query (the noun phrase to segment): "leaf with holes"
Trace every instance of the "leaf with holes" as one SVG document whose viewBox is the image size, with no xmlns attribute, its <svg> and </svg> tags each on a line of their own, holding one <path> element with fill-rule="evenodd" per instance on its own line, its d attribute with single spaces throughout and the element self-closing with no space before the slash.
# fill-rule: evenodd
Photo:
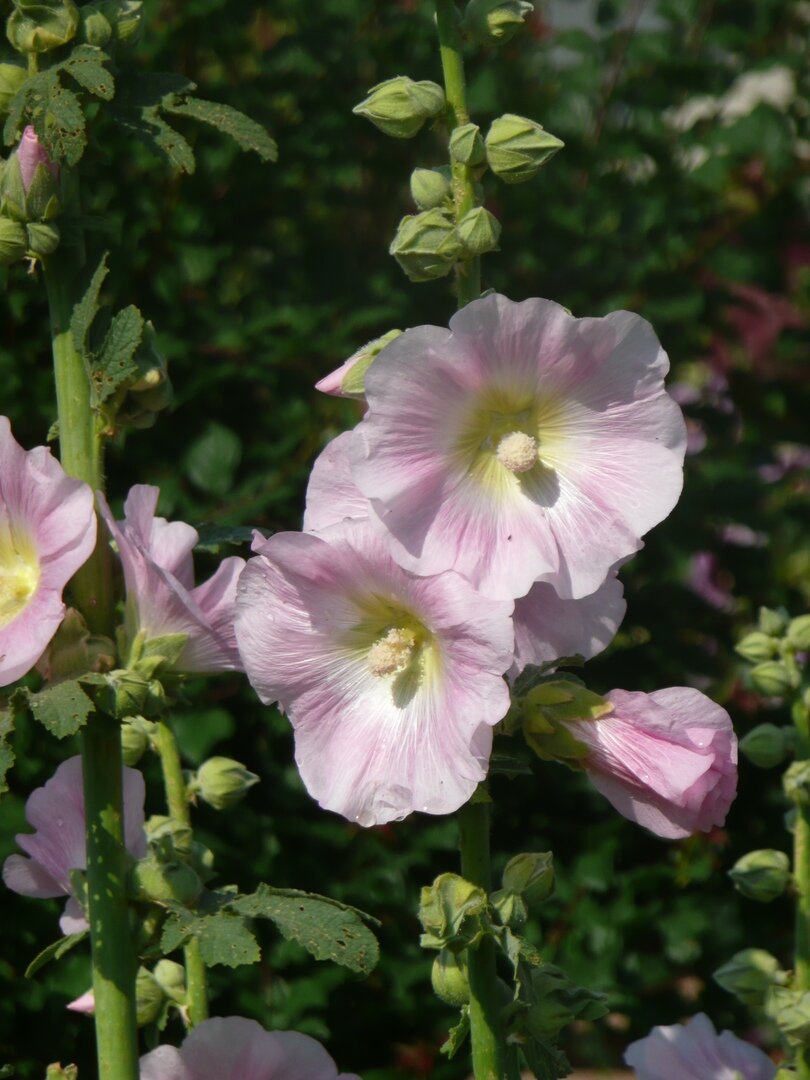
<svg viewBox="0 0 810 1080">
<path fill-rule="evenodd" d="M 11 700 L 12 707 L 17 708 L 27 707 L 35 719 L 56 737 L 61 739 L 74 734 L 85 724 L 90 713 L 94 711 L 94 704 L 76 680 L 64 680 L 37 693 L 21 688 L 16 691 Z"/>
<path fill-rule="evenodd" d="M 93 322 L 100 309 L 99 298 L 101 288 L 109 270 L 106 262 L 108 253 L 104 252 L 83 297 L 75 306 L 71 318 L 70 328 L 75 349 L 83 354 L 87 355 L 87 339 Z"/>
<path fill-rule="evenodd" d="M 86 144 L 85 118 L 79 98 L 74 92 L 63 87 L 57 82 L 53 87 L 45 105 L 45 115 L 32 114 L 32 121 L 38 136 L 54 161 L 64 161 L 71 166 L 76 165 L 83 155 Z"/>
<path fill-rule="evenodd" d="M 115 83 L 112 76 L 103 65 L 109 58 L 102 50 L 88 45 L 76 47 L 68 59 L 61 64 L 60 68 L 74 79 L 83 89 L 104 100 L 111 101 L 115 94 Z"/>
<path fill-rule="evenodd" d="M 265 162 L 277 161 L 278 153 L 277 145 L 263 126 L 241 112 L 227 105 L 194 98 L 176 102 L 164 102 L 163 109 L 175 115 L 185 116 L 210 125 L 233 139 L 242 150 L 255 152 Z"/>
<path fill-rule="evenodd" d="M 134 358 L 143 337 L 144 321 L 140 312 L 134 305 L 130 305 L 114 315 L 99 352 L 91 361 L 90 367 L 91 381 L 91 403 L 95 409 L 105 401 L 137 370 Z"/>
<path fill-rule="evenodd" d="M 15 712 L 13 708 L 5 708 L 0 711 L 0 795 L 8 790 L 8 784 L 6 778 L 8 772 L 14 762 L 14 752 L 9 744 L 8 740 L 14 729 Z"/>
<path fill-rule="evenodd" d="M 121 127 L 132 136 L 138 139 L 153 153 L 165 159 L 174 170 L 191 174 L 195 171 L 194 154 L 190 144 L 159 115 L 157 105 L 138 110 L 122 109 L 116 111 L 116 117 Z"/>
<path fill-rule="evenodd" d="M 211 915 L 198 915 L 185 911 L 175 911 L 165 923 L 161 940 L 161 947 L 167 953 L 176 949 L 192 937 L 198 940 L 202 959 L 207 966 L 222 965 L 233 968 L 260 960 L 260 951 L 255 938 L 242 916 L 226 911 L 220 911 Z"/>
</svg>

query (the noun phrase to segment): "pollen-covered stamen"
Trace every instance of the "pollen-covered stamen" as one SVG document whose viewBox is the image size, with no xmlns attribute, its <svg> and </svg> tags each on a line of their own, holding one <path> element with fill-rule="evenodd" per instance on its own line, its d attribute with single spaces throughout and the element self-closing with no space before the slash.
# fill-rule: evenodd
<svg viewBox="0 0 810 1080">
<path fill-rule="evenodd" d="M 500 440 L 496 449 L 496 456 L 503 466 L 513 473 L 521 473 L 526 472 L 533 468 L 538 462 L 538 442 L 533 436 L 521 431 L 513 431 L 503 436 Z"/>
<path fill-rule="evenodd" d="M 416 645 L 416 638 L 414 633 L 410 630 L 402 628 L 392 628 L 372 645 L 368 653 L 368 666 L 372 674 L 379 676 L 394 674 L 403 670 L 407 667 L 413 657 Z"/>
</svg>

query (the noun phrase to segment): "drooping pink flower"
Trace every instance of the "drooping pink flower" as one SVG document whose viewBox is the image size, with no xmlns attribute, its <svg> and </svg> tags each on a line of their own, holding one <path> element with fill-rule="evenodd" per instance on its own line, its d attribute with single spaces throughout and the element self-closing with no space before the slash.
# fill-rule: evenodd
<svg viewBox="0 0 810 1080">
<path fill-rule="evenodd" d="M 680 492 L 686 432 L 680 410 L 663 389 L 668 360 L 647 321 L 625 311 L 598 318 L 575 319 L 556 303 L 537 299 L 516 303 L 494 294 L 471 303 L 452 318 L 449 331 L 431 326 L 410 329 L 390 343 L 375 361 L 364 379 L 369 412 L 354 431 L 349 450 L 354 481 L 390 534 L 395 559 L 427 576 L 449 569 L 458 570 L 486 595 L 514 598 L 524 595 L 536 580 L 546 580 L 565 598 L 590 595 L 601 585 L 613 565 L 639 549 L 642 535 L 671 511 Z"/>
<path fill-rule="evenodd" d="M 177 634 L 187 634 L 186 644 L 174 668 L 179 671 L 209 673 L 241 669 L 233 627 L 237 580 L 246 563 L 239 557 L 225 558 L 208 582 L 195 587 L 192 551 L 198 540 L 198 533 L 192 526 L 155 517 L 159 488 L 137 484 L 130 491 L 124 505 L 125 521 L 116 522 L 103 496 L 99 495 L 101 512 L 117 546 L 124 572 L 127 592 L 126 613 L 127 630 L 131 640 L 141 630 L 148 639 Z"/>
<path fill-rule="evenodd" d="M 291 1031 L 266 1031 L 255 1021 L 240 1017 L 206 1019 L 190 1032 L 179 1049 L 164 1045 L 142 1057 L 140 1063 L 140 1080 L 361 1080 L 354 1074 L 338 1074 L 336 1064 L 319 1042 L 309 1036 Z"/>
<path fill-rule="evenodd" d="M 96 525 L 92 492 L 88 486 L 68 476 L 46 447 L 37 447 L 27 452 L 14 440 L 8 419 L 0 416 L 0 686 L 12 683 L 33 667 L 60 625 L 65 613 L 62 593 L 68 581 L 89 557 L 95 547 Z"/>
<path fill-rule="evenodd" d="M 59 174 L 59 165 L 51 161 L 47 152 L 40 142 L 33 126 L 29 125 L 25 128 L 16 152 L 24 190 L 27 194 L 33 181 L 37 167 L 42 165 L 57 179 Z"/>
<path fill-rule="evenodd" d="M 634 1069 L 637 1080 L 772 1080 L 776 1073 L 776 1066 L 762 1051 L 727 1031 L 718 1035 L 710 1019 L 702 1013 L 693 1017 L 685 1024 L 655 1027 L 648 1036 L 631 1044 L 625 1052 L 624 1061 Z"/>
<path fill-rule="evenodd" d="M 69 897 L 60 925 L 64 935 L 87 929 L 87 923 L 80 904 L 73 895 L 70 882 L 70 870 L 86 870 L 85 813 L 81 757 L 77 755 L 63 762 L 44 786 L 33 791 L 26 802 L 26 818 L 36 831 L 32 834 L 18 834 L 15 841 L 29 857 L 13 854 L 6 859 L 3 868 L 3 879 L 7 887 L 22 895 L 39 898 Z M 146 839 L 144 829 L 144 808 L 145 788 L 142 773 L 126 766 L 123 771 L 124 831 L 126 848 L 136 859 L 146 855 Z"/>
<path fill-rule="evenodd" d="M 728 712 L 698 691 L 687 687 L 672 687 L 649 694 L 614 690 L 604 696 L 613 706 L 613 712 L 595 720 L 571 721 L 567 725 L 573 736 L 591 752 L 582 763 L 592 783 L 622 815 L 664 838 L 681 838 L 722 825 L 736 793 L 737 773 L 737 742 Z"/>
<path fill-rule="evenodd" d="M 449 572 L 427 579 L 409 573 L 394 563 L 380 530 L 361 520 L 311 535 L 289 532 L 253 542 L 257 557 L 250 561 L 240 581 L 237 602 L 236 635 L 247 675 L 264 703 L 278 702 L 294 726 L 297 763 L 307 789 L 321 805 L 365 826 L 400 819 L 415 810 L 436 814 L 451 813 L 467 800 L 486 773 L 494 726 L 507 712 L 510 697 L 503 676 L 513 660 L 512 602 L 484 598 L 460 575 Z"/>
</svg>

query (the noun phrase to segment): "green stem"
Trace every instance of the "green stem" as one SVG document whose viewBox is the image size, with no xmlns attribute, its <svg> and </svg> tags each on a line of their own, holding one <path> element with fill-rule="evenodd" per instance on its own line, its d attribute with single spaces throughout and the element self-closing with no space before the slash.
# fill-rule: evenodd
<svg viewBox="0 0 810 1080">
<path fill-rule="evenodd" d="M 157 748 L 160 757 L 169 813 L 173 820 L 188 830 L 190 843 L 191 820 L 187 787 L 183 773 L 178 744 L 174 732 L 167 721 L 161 721 L 158 727 Z M 192 938 L 184 948 L 189 1026 L 193 1027 L 209 1017 L 209 1010 L 206 969 L 202 959 L 198 939 Z"/>
<path fill-rule="evenodd" d="M 485 936 L 476 948 L 467 950 L 468 973 L 470 988 L 470 1021 L 474 1080 L 503 1080 L 507 1075 L 506 1052 L 497 993 L 495 943 L 491 937 Z M 489 833 L 489 802 L 475 801 L 475 797 L 459 810 L 461 871 L 464 878 L 489 892 L 491 888 Z"/>
<path fill-rule="evenodd" d="M 795 933 L 795 989 L 802 991 L 810 991 L 810 807 L 798 806 L 794 835 L 794 877 L 797 893 Z M 793 711 L 796 733 L 795 757 L 797 761 L 810 759 L 810 713 L 799 701 Z M 801 1048 L 797 1051 L 796 1064 L 799 1080 L 810 1080 L 810 1048 Z"/>
<path fill-rule="evenodd" d="M 86 821 L 88 912 L 90 927 L 99 1080 L 137 1080 L 139 1070 L 135 1002 L 136 959 L 133 949 L 126 888 L 128 857 L 124 843 L 120 724 L 103 714 L 94 714 L 81 733 Z M 101 488 L 103 480 L 101 431 L 90 403 L 90 386 L 82 357 L 74 347 L 69 326 L 75 299 L 72 287 L 78 272 L 68 248 L 49 257 L 45 275 L 50 311 L 62 465 L 69 474 L 89 484 L 94 491 Z M 102 536 L 92 556 L 71 582 L 76 603 L 93 632 L 111 635 L 113 629 L 109 550 Z"/>
<path fill-rule="evenodd" d="M 469 123 L 466 95 L 466 86 L 458 22 L 458 13 L 453 0 L 436 0 L 436 16 L 447 105 L 447 121 L 451 132 L 457 127 Z M 474 180 L 471 170 L 462 163 L 451 161 L 452 181 L 456 220 L 460 219 L 477 204 Z M 481 295 L 481 279 L 480 256 L 458 263 L 455 268 L 456 276 L 458 307 L 462 307 Z"/>
</svg>

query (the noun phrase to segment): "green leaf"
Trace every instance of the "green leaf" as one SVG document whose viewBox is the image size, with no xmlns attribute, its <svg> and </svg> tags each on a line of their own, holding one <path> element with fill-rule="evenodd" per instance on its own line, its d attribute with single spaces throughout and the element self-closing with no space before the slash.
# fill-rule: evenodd
<svg viewBox="0 0 810 1080">
<path fill-rule="evenodd" d="M 45 104 L 45 113 L 32 112 L 31 119 L 38 136 L 54 161 L 64 161 L 71 166 L 76 165 L 83 155 L 86 144 L 85 118 L 79 98 L 74 92 L 63 87 L 56 81 Z"/>
<path fill-rule="evenodd" d="M 444 1054 L 450 1059 L 454 1056 L 463 1045 L 470 1033 L 469 1007 L 465 1005 L 461 1007 L 460 1019 L 457 1024 L 449 1030 L 447 1039 L 440 1048 L 440 1052 Z"/>
<path fill-rule="evenodd" d="M 192 444 L 185 457 L 185 470 L 189 479 L 204 492 L 219 496 L 225 495 L 232 487 L 237 467 L 241 459 L 242 445 L 238 436 L 228 428 L 218 423 L 210 423 L 203 435 Z"/>
<path fill-rule="evenodd" d="M 264 162 L 274 162 L 278 158 L 278 146 L 263 126 L 241 112 L 227 105 L 194 98 L 188 98 L 180 102 L 164 102 L 163 107 L 165 111 L 177 115 L 186 116 L 210 125 L 232 138 L 243 151 L 255 151 Z"/>
<path fill-rule="evenodd" d="M 8 113 L 4 127 L 3 137 L 6 145 L 16 144 L 20 139 L 24 125 L 26 113 L 38 107 L 44 110 L 44 104 L 49 98 L 54 86 L 58 85 L 58 77 L 52 69 L 32 77 L 24 83 L 8 104 Z"/>
<path fill-rule="evenodd" d="M 195 171 L 194 153 L 189 143 L 159 115 L 158 106 L 150 106 L 142 109 L 138 112 L 127 110 L 119 110 L 116 115 L 120 125 L 127 132 L 138 139 L 152 152 L 166 160 L 173 169 L 190 174 Z"/>
<path fill-rule="evenodd" d="M 559 1080 L 570 1075 L 571 1071 L 571 1066 L 564 1054 L 551 1044 L 535 1040 L 529 1040 L 521 1049 L 527 1064 L 537 1080 Z"/>
<path fill-rule="evenodd" d="M 87 938 L 89 932 L 84 930 L 69 935 L 60 939 L 43 949 L 29 964 L 25 972 L 25 977 L 30 978 L 44 966 L 53 960 L 58 960 L 80 942 Z"/>
<path fill-rule="evenodd" d="M 358 911 L 327 898 L 290 889 L 276 889 L 262 884 L 254 895 L 237 898 L 230 905 L 231 909 L 247 916 L 271 919 L 284 937 L 301 945 L 318 960 L 331 960 L 356 972 L 367 973 L 375 968 L 379 955 L 379 947 L 375 936 L 364 923 Z"/>
<path fill-rule="evenodd" d="M 87 45 L 76 47 L 70 57 L 60 65 L 61 69 L 67 73 L 84 89 L 98 97 L 108 101 L 114 97 L 115 91 L 115 84 L 112 76 L 103 65 L 103 61 L 108 61 L 109 57 L 100 49 Z"/>
<path fill-rule="evenodd" d="M 109 270 L 107 263 L 108 252 L 104 252 L 83 297 L 75 306 L 72 315 L 70 324 L 74 347 L 83 354 L 87 354 L 87 339 L 92 324 L 100 309 L 99 298 L 101 288 Z"/>
<path fill-rule="evenodd" d="M 6 777 L 15 760 L 14 752 L 8 742 L 9 737 L 14 729 L 15 712 L 13 708 L 0 709 L 0 794 L 5 793 L 8 789 Z"/>
<path fill-rule="evenodd" d="M 16 692 L 12 701 L 17 697 L 21 704 L 25 702 L 32 715 L 55 736 L 60 739 L 76 733 L 86 722 L 89 715 L 94 709 L 94 704 L 76 680 L 66 680 L 36 693 L 32 693 L 22 688 Z"/>
<path fill-rule="evenodd" d="M 161 946 L 167 954 L 180 946 L 192 936 L 199 941 L 201 957 L 207 966 L 222 965 L 233 968 L 260 960 L 260 951 L 255 937 L 242 916 L 226 911 L 220 911 L 214 914 L 198 916 L 188 912 L 176 912 L 170 916 L 165 925 L 161 939 Z"/>
<path fill-rule="evenodd" d="M 91 403 L 96 408 L 109 398 L 136 369 L 134 357 L 143 338 L 144 320 L 139 310 L 133 305 L 129 305 L 114 316 L 97 357 L 92 360 L 90 365 L 91 383 Z"/>
</svg>

